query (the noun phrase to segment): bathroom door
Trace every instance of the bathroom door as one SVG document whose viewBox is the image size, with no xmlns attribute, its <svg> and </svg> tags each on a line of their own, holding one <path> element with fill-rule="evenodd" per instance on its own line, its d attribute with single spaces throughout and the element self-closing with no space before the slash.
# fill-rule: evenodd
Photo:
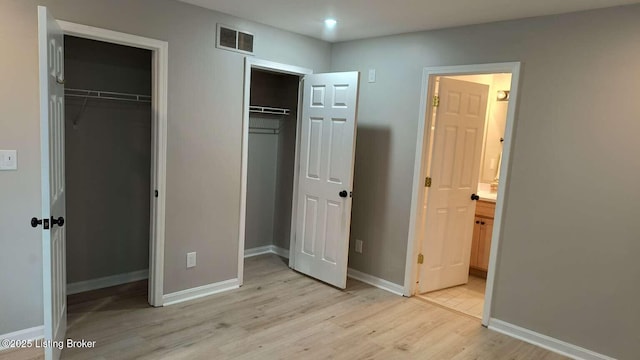
<svg viewBox="0 0 640 360">
<path fill-rule="evenodd" d="M 476 190 L 478 182 L 489 86 L 485 85 L 441 77 L 439 91 L 440 102 L 435 117 L 435 131 L 430 172 L 432 183 L 428 191 L 426 216 L 422 244 L 424 263 L 421 267 L 419 290 L 422 293 L 467 283 L 475 212 L 475 202 L 471 198 L 472 193 Z"/>
</svg>

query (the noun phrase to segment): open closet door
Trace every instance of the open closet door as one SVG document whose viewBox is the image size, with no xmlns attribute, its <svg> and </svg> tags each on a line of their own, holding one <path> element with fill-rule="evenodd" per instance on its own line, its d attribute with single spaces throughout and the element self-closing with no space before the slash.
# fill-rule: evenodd
<svg viewBox="0 0 640 360">
<path fill-rule="evenodd" d="M 298 176 L 298 187 L 296 203 L 296 224 L 294 269 L 315 278 L 340 288 L 346 288 L 348 252 L 352 199 L 353 170 L 355 150 L 356 118 L 359 72 L 345 72 L 341 73 L 313 74 L 305 76 L 303 82 L 303 98 Z"/>
<path fill-rule="evenodd" d="M 42 227 L 43 255 L 44 334 L 45 340 L 64 341 L 66 330 L 66 313 L 65 230 L 64 226 L 65 208 L 64 130 L 64 59 L 63 32 L 46 7 L 38 6 L 39 74 L 40 90 L 41 172 L 42 217 L 39 221 Z M 58 346 L 45 347 L 45 359 L 59 359 L 61 352 Z M 38 219 L 33 218 L 32 226 L 38 226 Z"/>
</svg>

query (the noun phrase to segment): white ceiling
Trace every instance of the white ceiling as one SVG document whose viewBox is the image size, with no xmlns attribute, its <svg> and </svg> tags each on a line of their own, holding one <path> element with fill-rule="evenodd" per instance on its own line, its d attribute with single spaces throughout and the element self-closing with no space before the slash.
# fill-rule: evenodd
<svg viewBox="0 0 640 360">
<path fill-rule="evenodd" d="M 184 2 L 215 10 L 286 30 L 333 42 L 395 34 L 423 30 L 435 29 L 562 13 L 615 6 L 640 2 L 640 0 L 179 0 Z M 339 22 L 334 30 L 330 32 L 324 29 L 324 18 L 334 17 Z"/>
</svg>

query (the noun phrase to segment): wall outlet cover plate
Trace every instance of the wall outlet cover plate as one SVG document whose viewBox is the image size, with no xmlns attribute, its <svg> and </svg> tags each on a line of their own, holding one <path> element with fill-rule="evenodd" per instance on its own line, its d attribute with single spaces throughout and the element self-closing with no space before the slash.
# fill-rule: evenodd
<svg viewBox="0 0 640 360">
<path fill-rule="evenodd" d="M 17 150 L 0 150 L 0 170 L 17 170 Z"/>
</svg>

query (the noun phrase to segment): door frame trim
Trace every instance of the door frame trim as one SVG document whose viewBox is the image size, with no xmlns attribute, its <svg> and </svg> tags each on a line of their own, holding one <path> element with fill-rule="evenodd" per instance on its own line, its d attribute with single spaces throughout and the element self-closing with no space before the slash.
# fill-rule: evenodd
<svg viewBox="0 0 640 360">
<path fill-rule="evenodd" d="M 412 196 L 405 269 L 404 296 L 412 296 L 416 294 L 418 287 L 416 282 L 419 278 L 419 267 L 416 261 L 420 247 L 420 235 L 418 219 L 422 217 L 423 211 L 422 202 L 428 194 L 423 184 L 427 169 L 423 162 L 427 159 L 430 146 L 431 126 L 426 126 L 432 122 L 430 100 L 434 94 L 436 76 L 485 74 L 498 73 L 512 73 L 511 85 L 504 139 L 504 143 L 500 171 L 501 185 L 498 189 L 488 272 L 482 321 L 483 325 L 488 326 L 491 313 L 496 273 L 497 255 L 503 232 L 503 225 L 502 220 L 510 181 L 509 174 L 515 129 L 521 69 L 521 62 L 507 62 L 503 63 L 476 64 L 455 66 L 426 67 L 423 69 L 421 98 L 418 125 Z"/>
<path fill-rule="evenodd" d="M 248 157 L 249 117 L 251 78 L 251 70 L 254 68 L 279 73 L 299 76 L 301 82 L 305 75 L 313 74 L 313 70 L 305 68 L 261 59 L 248 56 L 245 57 L 244 72 L 243 105 L 241 146 L 241 168 L 240 211 L 238 253 L 238 272 L 237 276 L 240 287 L 243 283 L 246 221 Z M 299 150 L 300 126 L 296 128 L 296 144 L 294 164 L 295 164 L 291 222 L 290 245 L 289 251 L 291 255 L 294 253 L 290 250 L 295 248 L 295 230 L 298 184 Z M 299 87 L 298 98 L 298 109 L 296 122 L 299 124 L 301 115 L 300 110 L 301 103 L 302 87 Z M 295 256 L 289 255 L 289 267 L 293 267 Z"/>
<path fill-rule="evenodd" d="M 150 209 L 150 243 L 148 295 L 149 304 L 156 307 L 163 306 L 164 255 L 165 245 L 166 175 L 167 151 L 167 123 L 168 81 L 168 42 L 139 36 L 85 25 L 59 20 L 57 20 L 65 35 L 70 35 L 110 43 L 151 50 L 152 54 L 152 144 L 151 194 L 154 190 L 158 190 L 158 197 L 151 196 Z"/>
</svg>

